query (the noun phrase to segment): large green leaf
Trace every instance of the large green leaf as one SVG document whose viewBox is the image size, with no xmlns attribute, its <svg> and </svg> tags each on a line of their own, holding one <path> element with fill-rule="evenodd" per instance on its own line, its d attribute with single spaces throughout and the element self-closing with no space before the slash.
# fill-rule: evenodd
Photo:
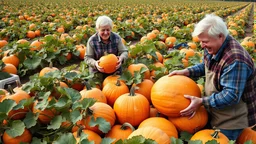
<svg viewBox="0 0 256 144">
<path fill-rule="evenodd" d="M 76 140 L 73 135 L 72 133 L 64 133 L 66 134 L 62 134 L 57 140 L 53 141 L 53 144 L 76 144 Z"/>
<path fill-rule="evenodd" d="M 22 135 L 25 129 L 25 124 L 20 120 L 15 120 L 11 122 L 11 126 L 10 129 L 6 130 L 6 133 L 12 137 L 16 137 Z"/>
<path fill-rule="evenodd" d="M 26 67 L 30 70 L 34 70 L 39 67 L 42 59 L 39 57 L 32 57 L 34 58 L 29 58 L 25 59 L 23 63 L 25 67 Z"/>
<path fill-rule="evenodd" d="M 53 130 L 60 128 L 62 121 L 62 117 L 63 116 L 60 115 L 56 116 L 51 120 L 50 125 L 47 126 L 47 129 L 55 129 Z"/>
<path fill-rule="evenodd" d="M 107 133 L 111 128 L 111 126 L 109 122 L 108 122 L 103 118 L 99 117 L 95 119 L 94 117 L 91 117 L 91 119 L 89 123 L 89 124 L 91 127 L 98 126 L 100 131 L 104 132 L 102 133 Z"/>
<path fill-rule="evenodd" d="M 30 111 L 30 112 L 27 113 L 25 119 L 23 121 L 28 129 L 29 128 L 30 128 L 36 125 L 37 124 L 37 120 L 39 115 L 39 113 L 35 114 L 34 113 Z"/>
</svg>

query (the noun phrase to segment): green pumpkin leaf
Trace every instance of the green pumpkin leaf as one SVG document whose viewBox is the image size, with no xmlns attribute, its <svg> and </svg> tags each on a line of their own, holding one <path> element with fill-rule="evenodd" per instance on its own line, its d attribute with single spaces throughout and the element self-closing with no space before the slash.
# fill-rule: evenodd
<svg viewBox="0 0 256 144">
<path fill-rule="evenodd" d="M 181 139 L 187 142 L 190 140 L 193 135 L 188 132 L 184 131 L 181 131 L 180 134 L 180 139 Z"/>
<path fill-rule="evenodd" d="M 53 141 L 53 144 L 76 144 L 76 140 L 73 135 L 72 133 L 65 133 L 61 135 L 57 140 Z"/>
<path fill-rule="evenodd" d="M 96 121 L 93 116 L 92 118 L 91 116 L 91 119 L 89 123 L 89 124 L 91 127 L 98 126 L 100 131 L 104 132 L 102 133 L 107 133 L 111 128 L 111 127 L 110 123 L 105 120 L 105 119 L 100 117 L 96 118 Z"/>
<path fill-rule="evenodd" d="M 55 107 L 58 111 L 59 110 L 66 108 L 69 108 L 70 106 L 71 104 L 72 106 L 72 101 L 66 97 L 60 97 L 56 103 L 54 103 L 54 109 Z"/>
<path fill-rule="evenodd" d="M 174 138 L 176 137 L 171 137 L 170 141 L 171 141 L 172 144 L 183 144 L 183 141 L 180 139 Z"/>
<path fill-rule="evenodd" d="M 72 102 L 75 102 L 81 99 L 81 95 L 78 91 L 73 89 L 74 88 L 64 88 L 66 87 L 60 89 L 62 90 L 60 91 L 61 93 L 66 95 L 68 98 L 72 100 Z"/>
<path fill-rule="evenodd" d="M 15 120 L 11 122 L 11 128 L 7 130 L 6 131 L 7 134 L 12 137 L 16 137 L 22 135 L 25 129 L 25 124 L 20 120 Z"/>
<path fill-rule="evenodd" d="M 110 144 L 115 141 L 113 140 L 115 139 L 110 138 L 106 138 L 106 137 L 102 139 L 101 144 Z"/>
<path fill-rule="evenodd" d="M 31 144 L 47 144 L 47 142 L 43 140 L 42 142 L 41 139 L 36 138 L 38 137 L 33 137 Z"/>
<path fill-rule="evenodd" d="M 62 116 L 58 115 L 59 116 L 56 116 L 51 120 L 50 125 L 47 126 L 47 129 L 56 129 L 60 128 L 62 121 Z"/>
<path fill-rule="evenodd" d="M 33 70 L 39 67 L 42 60 L 40 57 L 32 57 L 34 58 L 29 58 L 25 59 L 23 63 L 25 67 L 26 67 L 31 70 Z"/>
<path fill-rule="evenodd" d="M 15 101 L 10 99 L 7 99 L 3 100 L 0 104 L 0 112 L 3 113 L 7 114 L 17 105 Z"/>
<path fill-rule="evenodd" d="M 31 112 L 27 112 L 25 119 L 23 121 L 28 129 L 29 128 L 30 128 L 36 125 L 39 114 L 40 113 L 35 114 L 30 111 Z"/>
<path fill-rule="evenodd" d="M 82 115 L 79 110 L 75 110 L 70 113 L 70 118 L 73 124 L 74 124 L 78 121 L 82 119 Z"/>
</svg>

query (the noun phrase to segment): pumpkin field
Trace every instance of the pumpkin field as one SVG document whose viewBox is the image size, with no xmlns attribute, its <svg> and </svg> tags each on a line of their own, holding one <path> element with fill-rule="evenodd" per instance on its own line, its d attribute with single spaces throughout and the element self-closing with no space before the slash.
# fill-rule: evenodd
<svg viewBox="0 0 256 144">
<path fill-rule="evenodd" d="M 252 2 L 234 2 L 203 0 L 194 1 L 188 0 L 55 0 L 0 0 L 0 82 L 16 75 L 20 78 L 14 83 L 0 87 L 0 143 L 7 144 L 29 143 L 34 144 L 115 144 L 181 144 L 185 143 L 194 144 L 206 143 L 211 144 L 251 144 L 256 143 L 256 127 L 249 127 L 244 130 L 236 141 L 229 140 L 220 132 L 218 128 L 212 129 L 207 124 L 209 119 L 207 111 L 203 106 L 198 109 L 193 118 L 180 116 L 180 111 L 184 109 L 190 104 L 190 100 L 185 98 L 184 95 L 192 95 L 198 97 L 204 96 L 204 87 L 205 77 L 196 78 L 176 75 L 170 77 L 166 75 L 175 70 L 179 70 L 202 62 L 204 50 L 201 46 L 197 37 L 191 37 L 195 24 L 201 20 L 206 14 L 214 13 L 225 20 L 230 34 L 249 52 L 256 66 L 256 51 L 255 47 L 256 41 L 256 4 Z M 113 27 L 112 31 L 117 33 L 121 36 L 123 44 L 128 48 L 128 58 L 122 65 L 122 73 L 109 75 L 102 81 L 98 74 L 90 74 L 88 64 L 84 62 L 87 40 L 96 32 L 95 22 L 100 15 L 108 15 L 113 21 Z"/>
</svg>

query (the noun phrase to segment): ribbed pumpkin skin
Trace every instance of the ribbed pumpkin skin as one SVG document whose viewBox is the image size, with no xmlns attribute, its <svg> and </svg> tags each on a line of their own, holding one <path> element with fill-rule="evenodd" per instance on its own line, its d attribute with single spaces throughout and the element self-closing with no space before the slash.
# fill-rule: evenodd
<svg viewBox="0 0 256 144">
<path fill-rule="evenodd" d="M 10 136 L 5 132 L 4 132 L 3 136 L 3 140 L 4 144 L 18 144 L 22 142 L 26 143 L 24 142 L 30 143 L 32 139 L 32 136 L 30 132 L 28 131 L 30 130 L 25 129 L 22 135 L 20 136 L 18 136 L 14 138 Z"/>
<path fill-rule="evenodd" d="M 127 85 L 124 82 L 120 81 L 119 80 L 120 84 L 119 82 L 120 85 L 119 85 L 115 83 L 109 83 L 104 86 L 102 90 L 103 93 L 107 100 L 107 102 L 112 108 L 114 104 L 114 103 L 118 97 L 126 93 L 129 93 L 129 89 Z"/>
<path fill-rule="evenodd" d="M 150 118 L 149 118 L 141 122 L 138 128 L 140 128 L 150 126 L 156 127 L 160 129 L 166 133 L 169 137 L 173 137 L 178 138 L 178 133 L 176 128 L 173 124 L 173 123 L 169 121 L 165 118 L 161 117 L 152 117 Z"/>
<path fill-rule="evenodd" d="M 229 140 L 224 134 L 220 133 L 218 134 L 218 138 L 214 138 L 211 136 L 214 132 L 216 130 L 209 129 L 205 129 L 200 131 L 199 131 L 194 134 L 191 138 L 190 140 L 201 140 L 203 143 L 204 144 L 208 141 L 212 140 L 216 140 L 218 142 L 216 143 L 224 144 L 228 144 Z"/>
<path fill-rule="evenodd" d="M 96 88 L 91 88 L 90 90 L 84 89 L 80 91 L 81 97 L 82 95 L 81 100 L 85 98 L 93 98 L 99 102 L 107 103 L 107 99 L 106 97 L 100 89 Z"/>
<path fill-rule="evenodd" d="M 132 136 L 137 136 L 141 135 L 146 138 L 148 138 L 154 140 L 159 144 L 170 144 L 170 139 L 168 135 L 160 129 L 155 127 L 149 126 L 145 127 L 139 128 L 138 129 L 134 131 L 129 135 L 128 139 L 134 137 Z"/>
<path fill-rule="evenodd" d="M 190 100 L 184 97 L 184 95 L 190 95 L 194 96 L 201 97 L 201 93 L 199 88 L 197 84 L 191 79 L 188 77 L 180 75 L 175 75 L 170 77 L 168 76 L 164 76 L 157 80 L 154 84 L 151 90 L 151 99 L 152 103 L 157 110 L 161 113 L 169 117 L 179 117 L 180 115 L 180 111 L 184 109 L 190 104 Z"/>
<path fill-rule="evenodd" d="M 150 80 L 148 79 L 144 79 L 141 83 L 136 85 L 136 86 L 140 88 L 138 89 L 136 89 L 135 92 L 136 93 L 142 94 L 144 96 L 148 99 L 149 103 L 151 103 L 151 96 L 150 98 L 151 93 L 151 89 L 154 83 Z"/>
<path fill-rule="evenodd" d="M 100 61 L 99 66 L 101 66 L 104 70 L 105 73 L 112 73 L 116 71 L 117 61 L 118 63 L 118 57 L 117 59 L 116 55 L 112 54 L 108 54 L 104 56 L 103 56 L 99 59 Z"/>
<path fill-rule="evenodd" d="M 116 83 L 117 79 L 121 76 L 119 75 L 110 75 L 108 76 L 104 79 L 102 83 L 102 84 L 103 89 L 105 85 L 109 83 Z M 123 82 L 124 82 L 124 81 L 123 80 Z"/>
<path fill-rule="evenodd" d="M 243 144 L 247 141 L 250 140 L 255 144 L 256 142 L 256 133 L 255 128 L 256 130 L 256 125 L 254 125 L 254 126 L 246 128 L 245 128 L 237 139 L 236 142 L 238 144 Z"/>
<path fill-rule="evenodd" d="M 89 116 L 85 119 L 83 121 L 84 125 L 85 123 L 86 129 L 87 129 L 91 130 L 95 132 L 100 135 L 103 133 L 98 129 L 98 126 L 92 127 L 90 127 L 89 123 L 91 119 L 91 117 L 94 117 L 95 119 L 99 117 L 103 118 L 108 122 L 110 123 L 111 127 L 113 126 L 116 120 L 115 112 L 114 111 L 108 104 L 100 102 L 97 102 L 92 106 L 89 108 L 93 111 L 93 115 Z"/>
<path fill-rule="evenodd" d="M 127 70 L 134 76 L 134 72 L 137 71 L 139 72 L 142 67 L 146 68 L 147 69 L 148 69 L 144 74 L 144 78 L 147 79 L 151 78 L 150 77 L 150 72 L 147 66 L 145 64 L 141 63 L 136 63 L 138 64 L 132 64 L 128 66 Z"/>
<path fill-rule="evenodd" d="M 123 139 L 121 140 L 127 139 L 130 134 L 132 133 L 132 129 L 128 127 L 124 128 L 126 129 L 121 129 L 122 125 L 118 124 L 116 125 L 114 125 L 110 131 L 105 135 L 105 137 L 109 137 L 110 138 L 115 139 L 115 141 L 113 143 L 117 142 L 119 139 Z"/>
<path fill-rule="evenodd" d="M 190 117 L 170 117 L 168 118 L 175 126 L 179 131 L 186 131 L 192 134 L 193 134 L 198 131 L 202 129 L 207 124 L 208 120 L 208 114 L 206 110 L 202 105 L 197 111 L 195 115 L 190 119 L 188 118 Z"/>
<path fill-rule="evenodd" d="M 87 138 L 90 142 L 94 142 L 94 144 L 100 144 L 102 140 L 100 136 L 96 133 L 90 130 L 88 130 L 85 129 L 81 131 L 89 136 Z M 77 137 L 77 131 L 73 133 L 74 136 L 78 144 L 79 140 L 80 142 L 80 137 Z"/>
<path fill-rule="evenodd" d="M 131 124 L 133 127 L 137 126 L 144 120 L 149 117 L 150 106 L 148 100 L 143 95 L 136 93 L 135 92 L 135 96 L 130 96 L 130 93 L 126 93 L 117 98 L 114 104 L 114 110 L 118 119 L 119 123 L 123 123 L 127 122 Z"/>
</svg>

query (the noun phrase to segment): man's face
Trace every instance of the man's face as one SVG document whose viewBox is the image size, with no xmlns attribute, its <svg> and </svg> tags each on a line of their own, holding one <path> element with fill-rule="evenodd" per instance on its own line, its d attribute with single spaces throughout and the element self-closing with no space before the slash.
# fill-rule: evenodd
<svg viewBox="0 0 256 144">
<path fill-rule="evenodd" d="M 111 26 L 100 26 L 98 30 L 99 34 L 103 41 L 104 40 L 108 40 L 110 36 L 111 30 Z"/>
<path fill-rule="evenodd" d="M 209 54 L 213 55 L 217 54 L 218 51 L 222 45 L 225 39 L 223 35 L 221 34 L 217 37 L 212 37 L 210 36 L 206 33 L 200 33 L 202 34 L 198 35 L 199 40 L 202 48 L 205 48 L 208 52 Z"/>
</svg>

